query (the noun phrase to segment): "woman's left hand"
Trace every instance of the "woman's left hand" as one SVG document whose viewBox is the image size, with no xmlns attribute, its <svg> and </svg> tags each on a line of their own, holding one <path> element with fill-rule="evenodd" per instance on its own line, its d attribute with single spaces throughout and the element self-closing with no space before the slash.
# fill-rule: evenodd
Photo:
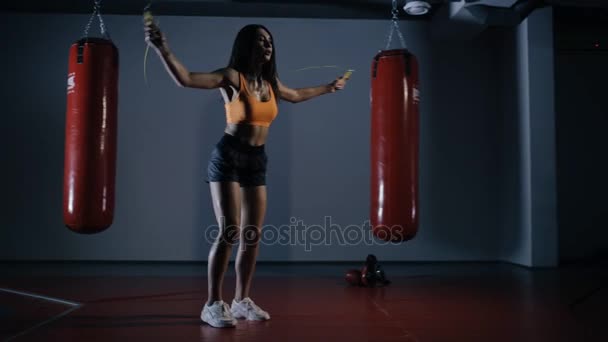
<svg viewBox="0 0 608 342">
<path fill-rule="evenodd" d="M 332 93 L 337 92 L 335 91 L 341 90 L 345 87 L 346 83 L 346 79 L 342 76 L 340 76 L 329 85 L 330 91 Z"/>
</svg>

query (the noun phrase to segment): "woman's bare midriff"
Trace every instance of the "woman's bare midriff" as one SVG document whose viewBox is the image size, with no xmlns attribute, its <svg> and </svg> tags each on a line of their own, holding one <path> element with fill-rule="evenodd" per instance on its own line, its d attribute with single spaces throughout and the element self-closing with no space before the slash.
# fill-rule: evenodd
<svg viewBox="0 0 608 342">
<path fill-rule="evenodd" d="M 243 142 L 253 146 L 259 146 L 265 144 L 269 129 L 268 127 L 246 124 L 238 124 L 228 123 L 224 132 L 239 138 Z"/>
</svg>

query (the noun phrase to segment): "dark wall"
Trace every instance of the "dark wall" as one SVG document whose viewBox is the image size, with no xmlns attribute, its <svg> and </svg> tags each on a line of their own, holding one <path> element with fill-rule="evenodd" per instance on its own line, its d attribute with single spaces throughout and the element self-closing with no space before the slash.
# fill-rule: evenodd
<svg viewBox="0 0 608 342">
<path fill-rule="evenodd" d="M 556 11 L 555 29 L 556 53 L 555 65 L 556 79 L 557 141 L 559 228 L 559 242 L 560 258 L 563 262 L 604 258 L 608 255 L 608 200 L 606 196 L 608 192 L 608 134 L 608 106 L 606 90 L 606 81 L 608 77 L 608 13 L 597 9 Z"/>
<path fill-rule="evenodd" d="M 5 160 L 1 175 L 5 182 L 2 228 L 0 232 L 0 259 L 121 260 L 206 260 L 210 244 L 207 234 L 215 224 L 208 187 L 203 181 L 206 162 L 225 125 L 222 100 L 218 91 L 205 91 L 175 87 L 156 56 L 151 54 L 148 63 L 148 86 L 143 81 L 143 35 L 140 16 L 105 16 L 107 25 L 121 53 L 116 211 L 114 225 L 102 233 L 84 237 L 68 231 L 62 224 L 62 188 L 67 62 L 68 47 L 81 33 L 88 15 L 33 15 L 1 13 L 0 29 L 6 33 L 1 57 L 3 118 L 2 135 Z M 370 154 L 369 70 L 373 56 L 383 47 L 389 26 L 386 20 L 347 20 L 179 17 L 159 17 L 175 53 L 191 70 L 208 71 L 226 65 L 236 31 L 246 23 L 259 22 L 270 28 L 275 37 L 281 81 L 293 87 L 312 86 L 331 81 L 349 67 L 357 71 L 344 91 L 295 105 L 281 102 L 279 117 L 272 126 L 267 149 L 270 158 L 268 180 L 268 207 L 265 232 L 287 232 L 294 221 L 328 230 L 327 216 L 340 232 L 351 226 L 363 234 L 370 229 L 364 225 L 369 216 Z M 370 252 L 383 260 L 497 260 L 501 226 L 495 196 L 501 180 L 497 168 L 500 120 L 495 75 L 501 69 L 494 56 L 491 34 L 469 42 L 436 42 L 429 38 L 427 22 L 405 22 L 401 25 L 409 47 L 420 59 L 421 109 L 420 174 L 420 232 L 413 241 L 396 245 L 358 240 L 346 244 L 337 242 L 281 243 L 269 240 L 261 247 L 260 260 L 361 260 Z M 302 67 L 337 64 L 341 67 L 295 71 Z"/>
</svg>

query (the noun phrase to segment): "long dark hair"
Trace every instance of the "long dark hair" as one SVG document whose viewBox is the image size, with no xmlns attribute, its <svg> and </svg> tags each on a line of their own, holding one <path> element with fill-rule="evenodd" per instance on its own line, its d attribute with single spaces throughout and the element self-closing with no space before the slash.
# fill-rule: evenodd
<svg viewBox="0 0 608 342">
<path fill-rule="evenodd" d="M 252 72 L 256 63 L 254 51 L 254 45 L 257 40 L 257 29 L 263 29 L 270 35 L 272 42 L 272 53 L 270 61 L 264 64 L 262 71 L 262 78 L 270 83 L 277 102 L 279 98 L 277 81 L 278 75 L 276 65 L 276 51 L 274 39 L 267 28 L 258 24 L 251 24 L 242 28 L 238 33 L 234 42 L 228 67 L 232 68 L 242 73 L 247 74 Z"/>
</svg>

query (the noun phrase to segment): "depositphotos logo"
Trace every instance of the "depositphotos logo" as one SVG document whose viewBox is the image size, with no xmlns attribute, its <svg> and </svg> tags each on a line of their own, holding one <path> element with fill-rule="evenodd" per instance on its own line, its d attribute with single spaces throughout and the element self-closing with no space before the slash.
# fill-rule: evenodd
<svg viewBox="0 0 608 342">
<path fill-rule="evenodd" d="M 312 224 L 308 225 L 294 217 L 290 218 L 290 225 L 263 225 L 260 230 L 253 226 L 226 226 L 224 217 L 221 218 L 221 225 L 210 225 L 204 232 L 205 239 L 209 244 L 221 239 L 243 245 L 258 243 L 266 245 L 295 246 L 304 246 L 304 251 L 312 251 L 313 246 L 331 246 L 380 245 L 395 244 L 381 234 L 387 235 L 391 232 L 402 232 L 401 226 L 394 226 L 390 228 L 380 229 L 377 238 L 373 233 L 370 221 L 366 221 L 359 225 L 353 224 L 345 226 L 333 223 L 331 216 L 325 216 L 323 224 Z M 220 234 L 220 226 L 225 227 L 222 234 Z M 398 236 L 395 240 L 400 240 Z"/>
</svg>

